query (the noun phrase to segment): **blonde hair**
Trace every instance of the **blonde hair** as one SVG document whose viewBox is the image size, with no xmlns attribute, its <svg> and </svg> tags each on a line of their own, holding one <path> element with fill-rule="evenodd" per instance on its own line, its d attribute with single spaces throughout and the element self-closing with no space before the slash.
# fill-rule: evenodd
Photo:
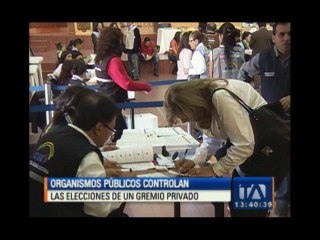
<svg viewBox="0 0 320 240">
<path fill-rule="evenodd" d="M 165 108 L 167 121 L 171 124 L 173 123 L 177 123 L 177 115 L 185 110 L 189 111 L 195 116 L 202 116 L 204 120 L 200 120 L 205 124 L 201 124 L 207 126 L 212 119 L 212 112 L 213 108 L 212 101 L 212 93 L 216 88 L 226 86 L 229 82 L 225 79 L 195 79 L 186 82 L 178 83 L 171 85 L 166 91 L 164 99 L 165 99 L 164 106 Z"/>
</svg>

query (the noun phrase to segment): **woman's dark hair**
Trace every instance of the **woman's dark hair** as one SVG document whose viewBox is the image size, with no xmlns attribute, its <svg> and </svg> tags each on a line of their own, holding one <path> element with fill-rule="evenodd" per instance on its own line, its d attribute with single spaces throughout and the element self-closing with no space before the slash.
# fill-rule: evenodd
<svg viewBox="0 0 320 240">
<path fill-rule="evenodd" d="M 68 47 L 67 45 L 67 50 L 72 51 L 72 46 L 75 46 L 83 43 L 83 40 L 79 38 L 77 38 L 75 39 L 70 41 Z"/>
<path fill-rule="evenodd" d="M 244 32 L 243 32 L 242 36 L 242 40 L 243 40 L 247 37 L 251 35 L 251 33 L 247 31 L 246 31 Z"/>
<path fill-rule="evenodd" d="M 191 49 L 190 45 L 189 44 L 189 37 L 191 33 L 191 31 L 187 32 L 184 32 L 181 39 L 177 53 L 177 57 L 179 60 L 179 55 L 182 49 L 184 48 Z"/>
<path fill-rule="evenodd" d="M 227 22 L 223 24 L 219 27 L 218 33 L 223 35 L 223 37 L 222 44 L 224 45 L 224 49 L 228 64 L 226 65 L 229 65 L 231 60 L 230 57 L 231 53 L 236 45 L 236 36 L 239 36 L 239 30 L 237 30 L 233 24 L 229 22 Z"/>
<path fill-rule="evenodd" d="M 72 77 L 73 71 L 73 60 L 65 60 L 63 64 L 61 70 L 60 77 L 58 79 L 57 84 L 60 85 L 68 85 Z"/>
<path fill-rule="evenodd" d="M 59 42 L 55 43 L 55 45 L 57 50 L 62 50 L 64 44 L 62 42 Z"/>
<path fill-rule="evenodd" d="M 98 27 L 99 23 L 101 23 L 102 27 L 104 27 L 103 24 L 103 22 L 95 22 L 92 24 L 92 31 L 96 32 L 100 32 L 99 31 Z"/>
<path fill-rule="evenodd" d="M 79 56 L 81 55 L 82 56 L 84 55 L 79 51 L 71 51 L 72 57 L 74 59 L 75 59 Z"/>
<path fill-rule="evenodd" d="M 98 27 L 99 23 L 103 24 L 102 25 L 102 27 L 104 27 L 103 22 L 93 22 L 93 31 L 98 32 L 99 32 Z"/>
<path fill-rule="evenodd" d="M 144 39 L 144 43 L 149 42 L 151 41 L 150 37 L 145 37 Z"/>
<path fill-rule="evenodd" d="M 72 54 L 71 51 L 65 50 L 67 51 L 63 51 L 61 54 L 61 56 L 59 60 L 57 61 L 56 68 L 62 63 L 64 63 L 65 59 L 68 54 Z"/>
<path fill-rule="evenodd" d="M 82 60 L 76 60 L 76 58 L 73 62 L 73 74 L 80 76 L 81 75 L 87 71 L 87 67 L 86 63 Z"/>
<path fill-rule="evenodd" d="M 105 27 L 101 32 L 99 37 L 97 54 L 95 59 L 95 63 L 97 64 L 107 56 L 110 55 L 115 55 L 119 56 L 122 51 L 121 46 L 123 34 L 116 28 L 110 27 Z"/>
<path fill-rule="evenodd" d="M 73 113 L 73 124 L 85 131 L 91 130 L 96 124 L 100 122 L 105 125 L 109 122 L 117 115 L 118 109 L 116 105 L 112 99 L 102 93 L 93 93 L 95 94 L 90 94 L 81 98 L 78 104 Z"/>
<path fill-rule="evenodd" d="M 180 42 L 180 38 L 181 32 L 179 31 L 177 31 L 174 36 L 173 38 L 177 43 L 178 45 Z"/>
<path fill-rule="evenodd" d="M 83 97 L 93 93 L 95 93 L 95 91 L 91 89 L 85 87 L 81 85 L 72 85 L 74 86 L 70 86 L 66 89 L 63 92 L 57 99 L 55 105 L 56 109 L 52 121 L 52 125 L 57 125 L 62 121 L 63 121 L 65 117 L 65 113 L 69 112 L 69 113 L 73 111 L 70 109 L 75 109 L 80 101 Z"/>
</svg>

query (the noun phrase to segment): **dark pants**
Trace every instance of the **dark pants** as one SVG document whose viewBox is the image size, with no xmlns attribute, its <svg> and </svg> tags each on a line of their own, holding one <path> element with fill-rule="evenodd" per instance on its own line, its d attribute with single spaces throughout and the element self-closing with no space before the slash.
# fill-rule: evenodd
<svg viewBox="0 0 320 240">
<path fill-rule="evenodd" d="M 127 129 L 127 125 L 125 120 L 121 112 L 121 109 L 117 114 L 116 118 L 115 127 L 116 132 L 112 141 L 115 142 L 119 139 L 121 138 L 122 134 L 124 129 Z"/>
<path fill-rule="evenodd" d="M 139 80 L 139 58 L 138 53 L 134 53 L 132 54 L 128 53 L 128 57 L 129 69 L 132 74 L 134 78 L 134 80 Z"/>
<path fill-rule="evenodd" d="M 168 59 L 172 62 L 174 63 L 174 67 L 172 71 L 172 74 L 176 74 L 178 70 L 177 63 L 177 56 L 170 54 L 168 54 Z"/>
</svg>

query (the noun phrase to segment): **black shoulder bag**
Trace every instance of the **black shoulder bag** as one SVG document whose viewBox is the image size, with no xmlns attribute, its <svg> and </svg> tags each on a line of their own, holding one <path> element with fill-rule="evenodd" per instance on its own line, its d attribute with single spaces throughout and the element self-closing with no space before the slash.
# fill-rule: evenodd
<svg viewBox="0 0 320 240">
<path fill-rule="evenodd" d="M 249 114 L 250 120 L 253 129 L 255 140 L 255 146 L 253 155 L 246 160 L 239 168 L 244 172 L 246 176 L 273 176 L 275 179 L 275 188 L 277 188 L 285 176 L 289 173 L 290 167 L 290 151 L 291 143 L 290 145 L 291 136 L 290 117 L 286 117 L 285 113 L 280 102 L 265 105 L 257 109 L 252 109 L 240 98 L 230 90 L 223 88 L 219 88 L 213 91 L 212 95 L 219 90 L 226 90 Z"/>
</svg>

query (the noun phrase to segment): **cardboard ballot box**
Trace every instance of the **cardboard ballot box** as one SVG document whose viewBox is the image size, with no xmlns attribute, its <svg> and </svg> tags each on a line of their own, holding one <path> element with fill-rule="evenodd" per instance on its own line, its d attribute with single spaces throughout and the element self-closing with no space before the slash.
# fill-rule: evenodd
<svg viewBox="0 0 320 240">
<path fill-rule="evenodd" d="M 141 114 L 135 114 L 134 117 L 134 122 L 135 128 L 133 129 L 139 129 L 154 128 L 158 128 L 158 117 L 150 113 L 143 113 Z M 126 115 L 125 118 L 128 129 L 132 129 L 131 123 L 131 119 L 130 115 Z"/>
</svg>

